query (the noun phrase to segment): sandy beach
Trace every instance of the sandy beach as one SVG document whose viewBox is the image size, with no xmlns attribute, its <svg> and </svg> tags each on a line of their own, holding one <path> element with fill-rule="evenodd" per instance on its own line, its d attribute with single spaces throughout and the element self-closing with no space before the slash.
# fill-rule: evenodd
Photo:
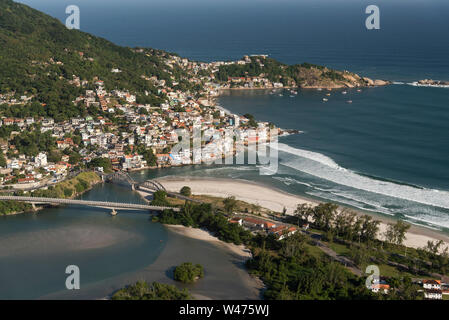
<svg viewBox="0 0 449 320">
<path fill-rule="evenodd" d="M 237 199 L 266 208 L 273 211 L 282 212 L 284 206 L 287 210 L 287 214 L 292 214 L 298 204 L 306 203 L 315 205 L 320 202 L 291 194 L 248 181 L 243 180 L 229 179 L 181 177 L 166 177 L 159 180 L 168 191 L 177 192 L 184 186 L 189 186 L 195 195 L 205 195 L 217 197 L 226 197 L 233 196 Z M 418 226 L 412 225 L 407 234 L 404 243 L 407 247 L 420 248 L 426 246 L 428 241 L 433 241 L 442 240 L 446 243 L 443 247 L 449 245 L 449 236 L 430 229 Z M 360 214 L 366 214 L 373 215 L 377 220 L 381 221 L 379 233 L 380 239 L 387 228 L 388 223 L 394 223 L 396 220 L 370 213 L 354 210 Z"/>
<path fill-rule="evenodd" d="M 190 238 L 196 239 L 198 240 L 207 241 L 216 245 L 222 247 L 236 255 L 245 260 L 249 259 L 252 255 L 250 250 L 243 245 L 238 246 L 234 244 L 225 242 L 220 240 L 216 237 L 210 234 L 208 231 L 196 228 L 181 226 L 183 225 L 164 225 L 169 229 L 174 232 Z"/>
</svg>

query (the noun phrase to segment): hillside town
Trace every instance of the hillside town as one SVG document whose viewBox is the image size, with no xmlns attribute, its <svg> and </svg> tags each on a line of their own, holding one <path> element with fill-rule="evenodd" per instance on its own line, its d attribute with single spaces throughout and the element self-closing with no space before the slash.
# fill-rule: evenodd
<svg viewBox="0 0 449 320">
<path fill-rule="evenodd" d="M 73 103 L 83 109 L 96 108 L 101 112 L 98 116 L 88 114 L 84 117 L 75 117 L 63 122 L 56 122 L 53 118 L 37 117 L 15 118 L 2 116 L 0 123 L 3 138 L 0 143 L 4 159 L 0 164 L 0 183 L 6 188 L 29 189 L 36 188 L 63 180 L 69 173 L 91 165 L 94 159 L 109 159 L 113 171 L 127 171 L 158 167 L 186 165 L 217 161 L 227 155 L 234 155 L 238 147 L 254 143 L 262 143 L 270 140 L 270 128 L 277 134 L 282 132 L 271 124 L 262 122 L 256 123 L 253 119 L 227 112 L 217 105 L 216 98 L 222 89 L 227 89 L 234 85 L 236 80 L 231 78 L 226 82 L 216 81 L 214 75 L 222 65 L 241 65 L 253 61 L 247 56 L 241 61 L 227 62 L 197 63 L 175 56 L 170 56 L 164 60 L 167 68 L 179 67 L 189 73 L 189 83 L 200 84 L 200 90 L 195 95 L 191 92 L 172 88 L 178 84 L 173 82 L 171 87 L 155 76 L 145 75 L 140 76 L 158 89 L 158 95 L 165 98 L 159 105 L 137 103 L 136 93 L 123 90 L 107 90 L 104 81 L 96 77 L 90 81 L 81 79 L 75 74 L 69 84 L 84 90 L 84 94 L 77 97 Z M 53 145 L 48 145 L 24 151 L 14 142 L 19 140 L 14 137 L 39 131 L 37 137 L 46 134 Z M 35 95 L 16 96 L 14 92 L 1 92 L 0 97 L 0 106 L 12 107 L 29 104 L 35 100 Z M 185 132 L 189 138 L 195 135 L 194 130 L 198 128 L 201 139 L 200 143 L 184 150 L 172 151 L 173 147 L 181 141 L 180 132 Z M 252 77 L 250 83 L 268 88 L 283 87 L 281 83 L 273 83 L 263 77 Z M 121 69 L 113 68 L 110 72 L 120 75 Z M 262 66 L 265 56 L 261 56 L 256 59 Z M 99 166 L 94 167 L 102 171 L 107 168 Z M 59 63 L 52 60 L 48 63 Z"/>
</svg>

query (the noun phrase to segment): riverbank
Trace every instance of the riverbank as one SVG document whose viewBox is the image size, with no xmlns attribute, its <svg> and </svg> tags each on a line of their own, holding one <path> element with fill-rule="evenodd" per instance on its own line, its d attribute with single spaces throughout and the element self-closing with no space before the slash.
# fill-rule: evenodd
<svg viewBox="0 0 449 320">
<path fill-rule="evenodd" d="M 209 242 L 221 247 L 237 255 L 241 258 L 246 261 L 248 259 L 252 257 L 251 251 L 243 245 L 236 245 L 231 243 L 227 243 L 218 239 L 218 238 L 214 236 L 209 232 L 205 230 L 197 228 L 187 227 L 180 225 L 163 225 L 172 231 L 179 234 L 190 238 Z"/>
<path fill-rule="evenodd" d="M 240 265 L 242 270 L 246 272 L 245 276 L 242 276 L 243 285 L 256 295 L 260 295 L 265 286 L 262 280 L 248 274 L 245 265 L 246 261 L 252 257 L 251 251 L 243 245 L 237 245 L 219 240 L 219 239 L 206 230 L 178 225 L 163 225 L 168 229 L 173 232 L 188 238 L 205 241 L 226 251 L 233 255 L 236 260 L 233 262 Z M 194 299 L 203 300 L 211 299 L 206 296 L 193 293 Z"/>
<path fill-rule="evenodd" d="M 102 183 L 102 179 L 94 172 L 82 172 L 75 176 L 66 180 L 61 181 L 44 189 L 42 188 L 34 191 L 34 196 L 39 197 L 59 198 L 68 199 L 73 199 L 85 193 L 93 188 L 96 184 Z M 47 207 L 52 207 L 56 205 L 48 204 L 34 207 L 36 208 L 30 207 L 25 210 L 21 210 L 5 213 L 0 212 L 0 216 L 7 216 L 25 213 L 34 213 Z M 26 205 L 26 203 L 18 202 L 18 203 Z"/>
<path fill-rule="evenodd" d="M 316 205 L 321 202 L 287 193 L 286 192 L 245 180 L 207 178 L 187 177 L 165 177 L 158 179 L 168 191 L 178 192 L 184 186 L 189 186 L 193 194 L 219 197 L 223 198 L 233 196 L 237 199 L 269 209 L 276 212 L 282 212 L 285 206 L 287 213 L 292 215 L 298 204 L 305 204 Z M 418 226 L 412 225 L 406 235 L 404 245 L 414 248 L 421 248 L 427 245 L 427 241 L 436 241 L 441 240 L 449 245 L 449 236 L 439 232 Z M 353 210 L 359 214 L 365 214 L 370 215 L 381 222 L 379 228 L 379 238 L 383 239 L 382 234 L 386 231 L 388 224 L 395 223 L 396 220 L 376 214 L 359 210 Z"/>
</svg>

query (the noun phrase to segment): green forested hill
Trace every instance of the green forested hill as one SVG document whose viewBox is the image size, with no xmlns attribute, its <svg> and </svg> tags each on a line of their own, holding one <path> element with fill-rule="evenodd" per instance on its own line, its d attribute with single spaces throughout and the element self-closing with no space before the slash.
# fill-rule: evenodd
<svg viewBox="0 0 449 320">
<path fill-rule="evenodd" d="M 242 65 L 234 64 L 221 66 L 217 74 L 217 78 L 221 81 L 225 81 L 230 77 L 252 77 L 264 74 L 270 81 L 283 83 L 286 86 L 297 86 L 305 88 L 320 88 L 355 87 L 368 85 L 362 78 L 355 74 L 350 72 L 333 70 L 326 67 L 307 63 L 292 65 L 287 65 L 270 58 L 257 57 L 250 57 L 251 62 Z"/>
<path fill-rule="evenodd" d="M 40 102 L 47 104 L 47 113 L 55 118 L 62 117 L 68 117 L 78 112 L 75 106 L 71 105 L 71 101 L 80 94 L 80 89 L 67 83 L 76 75 L 82 80 L 92 80 L 95 76 L 104 81 L 107 89 L 127 89 L 138 93 L 147 90 L 153 93 L 153 99 L 157 101 L 156 90 L 149 82 L 141 78 L 141 75 L 154 76 L 166 80 L 170 85 L 172 74 L 177 80 L 182 74 L 182 70 L 175 68 L 168 73 L 167 67 L 162 61 L 161 57 L 168 54 L 162 51 L 149 50 L 139 53 L 129 48 L 117 46 L 108 41 L 77 30 L 69 30 L 58 20 L 22 4 L 16 3 L 10 0 L 0 0 L 0 92 L 6 92 L 15 91 L 18 95 L 26 92 L 38 95 Z M 111 68 L 118 68 L 123 72 L 115 74 L 111 72 Z"/>
<path fill-rule="evenodd" d="M 164 59 L 174 55 L 163 51 L 151 49 L 139 50 L 118 46 L 104 39 L 76 30 L 69 30 L 58 20 L 22 4 L 16 3 L 11 0 L 0 0 L 0 93 L 15 93 L 16 97 L 23 95 L 33 96 L 33 100 L 23 106 L 17 106 L 13 109 L 6 105 L 0 106 L 0 112 L 5 116 L 46 116 L 54 118 L 57 122 L 89 112 L 71 102 L 87 90 L 93 88 L 94 79 L 103 80 L 108 91 L 113 89 L 128 90 L 136 94 L 139 102 L 159 105 L 163 98 L 151 82 L 145 79 L 155 76 L 160 80 L 165 80 L 167 86 L 172 87 L 173 83 L 178 82 L 174 89 L 197 91 L 202 89 L 186 80 L 192 76 L 176 64 L 169 66 L 165 63 Z M 270 58 L 251 57 L 251 62 L 243 65 L 235 64 L 221 66 L 216 76 L 217 80 L 225 82 L 231 77 L 258 76 L 262 75 L 274 82 L 280 82 L 285 85 L 309 88 L 328 88 L 365 86 L 367 82 L 357 75 L 347 72 L 337 71 L 306 63 L 299 65 L 286 65 Z M 75 76 L 90 83 L 84 87 L 78 87 L 70 83 Z M 110 72 L 114 68 L 121 69 L 120 73 Z"/>
</svg>

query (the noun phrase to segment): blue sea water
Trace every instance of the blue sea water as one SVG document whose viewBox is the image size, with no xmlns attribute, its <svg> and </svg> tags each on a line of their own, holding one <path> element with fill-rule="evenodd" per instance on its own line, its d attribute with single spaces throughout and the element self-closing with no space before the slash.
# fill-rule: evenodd
<svg viewBox="0 0 449 320">
<path fill-rule="evenodd" d="M 288 64 L 309 62 L 347 70 L 372 77 L 391 80 L 398 83 L 388 87 L 367 89 L 360 92 L 349 90 L 347 96 L 338 91 L 332 93 L 327 103 L 323 103 L 324 93 L 302 90 L 297 97 L 270 95 L 265 92 L 237 92 L 221 97 L 220 102 L 225 108 L 241 114 L 252 113 L 260 120 L 271 121 L 281 127 L 302 130 L 302 134 L 282 138 L 280 146 L 280 166 L 276 176 L 259 176 L 257 167 L 215 167 L 171 170 L 172 174 L 227 176 L 264 182 L 287 191 L 334 201 L 441 229 L 449 228 L 449 89 L 413 87 L 406 83 L 427 78 L 449 81 L 449 2 L 442 0 L 357 1 L 353 0 L 281 1 L 252 0 L 246 1 L 155 1 L 129 0 L 124 5 L 122 1 L 52 0 L 24 0 L 23 2 L 65 21 L 65 6 L 77 3 L 81 12 L 81 29 L 125 46 L 145 46 L 168 50 L 195 60 L 205 61 L 237 59 L 246 54 L 266 54 Z M 365 8 L 371 4 L 379 5 L 381 15 L 381 30 L 367 30 L 365 26 Z"/>
</svg>

